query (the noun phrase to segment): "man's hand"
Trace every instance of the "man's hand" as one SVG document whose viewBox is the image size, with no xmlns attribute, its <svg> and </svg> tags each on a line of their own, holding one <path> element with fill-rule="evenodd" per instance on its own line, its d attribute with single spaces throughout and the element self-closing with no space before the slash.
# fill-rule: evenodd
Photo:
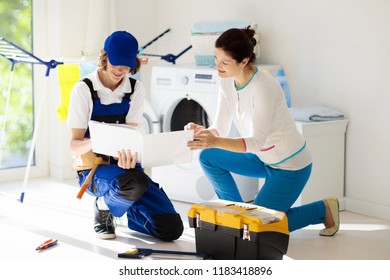
<svg viewBox="0 0 390 280">
<path fill-rule="evenodd" d="M 131 152 L 128 148 L 128 150 L 125 151 L 125 150 L 118 151 L 118 166 L 124 169 L 130 169 L 135 168 L 136 164 L 138 160 L 138 153 L 134 153 L 133 156 Z"/>
</svg>

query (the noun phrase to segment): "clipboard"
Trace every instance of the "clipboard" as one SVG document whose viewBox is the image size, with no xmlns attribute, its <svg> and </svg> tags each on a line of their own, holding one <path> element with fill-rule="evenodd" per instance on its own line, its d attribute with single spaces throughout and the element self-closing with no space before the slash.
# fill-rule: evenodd
<svg viewBox="0 0 390 280">
<path fill-rule="evenodd" d="M 143 134 L 135 127 L 124 124 L 116 124 L 99 122 L 90 120 L 89 127 L 93 152 L 110 156 L 117 157 L 117 152 L 123 149 L 125 150 L 130 149 L 132 153 L 137 152 L 139 161 L 143 167 L 153 167 L 167 165 L 171 165 L 188 163 L 192 161 L 192 152 L 187 146 L 187 142 L 193 140 L 194 130 L 187 130 L 148 134 Z"/>
</svg>

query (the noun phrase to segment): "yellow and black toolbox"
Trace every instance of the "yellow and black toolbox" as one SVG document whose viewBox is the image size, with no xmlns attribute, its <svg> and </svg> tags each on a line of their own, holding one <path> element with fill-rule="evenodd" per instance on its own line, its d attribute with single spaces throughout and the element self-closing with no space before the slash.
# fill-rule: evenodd
<svg viewBox="0 0 390 280">
<path fill-rule="evenodd" d="M 246 260 L 255 259 L 278 260 L 283 258 L 287 251 L 289 240 L 289 234 L 286 213 L 247 203 L 239 203 L 223 200 L 213 200 L 199 204 L 193 204 L 188 212 L 189 226 L 195 229 L 195 233 L 196 249 L 197 253 L 206 254 L 213 259 L 220 260 Z"/>
</svg>

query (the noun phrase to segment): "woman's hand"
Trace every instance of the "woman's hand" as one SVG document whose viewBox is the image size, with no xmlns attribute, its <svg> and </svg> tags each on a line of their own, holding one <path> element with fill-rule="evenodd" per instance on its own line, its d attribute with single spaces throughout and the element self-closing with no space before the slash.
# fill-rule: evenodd
<svg viewBox="0 0 390 280">
<path fill-rule="evenodd" d="M 194 134 L 196 134 L 201 131 L 205 129 L 205 127 L 201 125 L 196 124 L 192 122 L 188 123 L 184 128 L 184 130 L 194 130 Z"/>
<path fill-rule="evenodd" d="M 201 129 L 197 133 L 195 129 L 194 140 L 192 141 L 187 142 L 187 147 L 189 147 L 191 151 L 192 150 L 203 149 L 216 147 L 217 138 L 210 130 L 206 129 Z"/>
<path fill-rule="evenodd" d="M 130 150 L 120 150 L 122 151 L 118 151 L 118 166 L 124 169 L 130 169 L 135 168 L 136 164 L 138 160 L 138 153 L 134 153 L 134 155 L 133 156 Z"/>
</svg>

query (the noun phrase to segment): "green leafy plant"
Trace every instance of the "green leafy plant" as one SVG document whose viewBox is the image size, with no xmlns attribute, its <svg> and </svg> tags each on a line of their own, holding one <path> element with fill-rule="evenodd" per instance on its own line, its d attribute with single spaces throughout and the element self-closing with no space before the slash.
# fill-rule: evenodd
<svg viewBox="0 0 390 280">
<path fill-rule="evenodd" d="M 11 75 L 12 63 L 4 57 L 0 55 L 0 133 L 2 133 L 3 141 L 5 145 L 1 147 L 2 157 L 0 164 L 0 169 L 5 168 L 17 167 L 21 161 L 13 164 L 11 159 L 16 157 L 23 158 L 26 163 L 29 150 L 29 143 L 31 139 L 33 131 L 33 83 L 32 78 L 33 74 L 32 65 L 25 63 L 16 63 L 13 72 L 12 84 L 10 95 L 10 100 L 7 115 L 5 115 L 8 92 L 8 86 Z M 4 0 L 0 0 L 0 36 L 14 43 L 27 51 L 32 52 L 32 39 L 31 32 L 32 10 L 32 0 L 18 0 L 12 1 Z M 1 131 L 4 125 L 5 122 L 4 131 Z"/>
</svg>

